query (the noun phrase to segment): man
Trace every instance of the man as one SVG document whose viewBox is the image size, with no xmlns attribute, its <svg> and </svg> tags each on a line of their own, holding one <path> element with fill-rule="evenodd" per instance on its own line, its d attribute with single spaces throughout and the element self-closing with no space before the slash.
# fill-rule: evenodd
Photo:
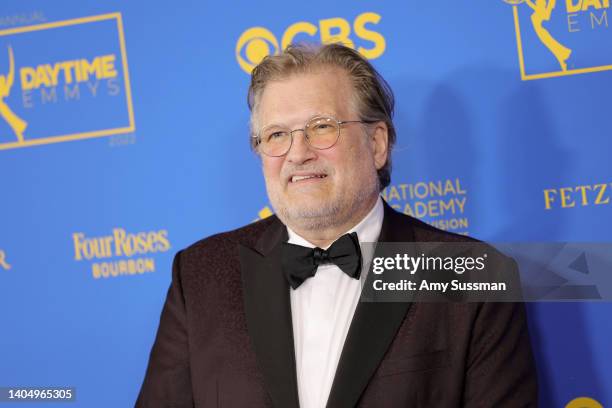
<svg viewBox="0 0 612 408">
<path fill-rule="evenodd" d="M 423 407 L 512 407 L 536 405 L 537 389 L 523 306 L 515 303 L 359 303 L 361 283 L 365 275 L 358 253 L 359 242 L 457 242 L 469 239 L 441 231 L 394 211 L 381 200 L 379 193 L 390 181 L 390 151 L 396 137 L 392 122 L 393 98 L 390 89 L 369 63 L 352 49 L 337 44 L 318 47 L 294 46 L 277 56 L 267 58 L 253 71 L 248 103 L 252 113 L 252 145 L 261 159 L 267 192 L 277 215 L 231 232 L 212 236 L 178 253 L 173 264 L 173 278 L 137 406 L 142 407 Z"/>
</svg>

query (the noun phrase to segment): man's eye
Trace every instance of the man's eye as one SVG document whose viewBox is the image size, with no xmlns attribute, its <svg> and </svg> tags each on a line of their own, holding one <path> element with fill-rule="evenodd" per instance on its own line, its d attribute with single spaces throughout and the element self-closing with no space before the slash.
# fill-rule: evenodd
<svg viewBox="0 0 612 408">
<path fill-rule="evenodd" d="M 334 130 L 335 127 L 333 125 L 324 123 L 320 123 L 322 124 L 317 124 L 313 129 L 315 133 L 326 133 L 331 131 Z"/>
<path fill-rule="evenodd" d="M 274 132 L 269 134 L 266 139 L 269 141 L 282 138 L 287 135 L 285 134 L 287 133 L 280 131 L 276 132 Z"/>
</svg>

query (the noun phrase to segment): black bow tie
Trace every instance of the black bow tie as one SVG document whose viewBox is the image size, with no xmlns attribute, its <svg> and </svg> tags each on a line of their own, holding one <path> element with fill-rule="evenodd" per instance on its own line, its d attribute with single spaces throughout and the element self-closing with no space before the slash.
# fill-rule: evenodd
<svg viewBox="0 0 612 408">
<path fill-rule="evenodd" d="M 349 234 L 344 235 L 337 240 L 326 250 L 319 248 L 309 248 L 298 245 L 287 243 L 283 243 L 282 252 L 282 268 L 290 285 L 294 289 L 298 288 L 306 279 L 314 276 L 319 265 L 323 264 L 332 263 L 336 265 L 349 276 L 359 280 L 362 266 L 362 257 L 357 234 L 354 232 Z"/>
</svg>

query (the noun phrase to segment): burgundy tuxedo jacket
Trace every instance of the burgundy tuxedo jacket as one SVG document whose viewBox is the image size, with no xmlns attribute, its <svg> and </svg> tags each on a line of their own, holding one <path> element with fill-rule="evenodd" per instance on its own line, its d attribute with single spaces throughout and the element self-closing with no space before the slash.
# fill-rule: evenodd
<svg viewBox="0 0 612 408">
<path fill-rule="evenodd" d="M 299 408 L 290 304 L 290 288 L 281 270 L 279 244 L 287 240 L 286 227 L 274 216 L 243 228 L 207 238 L 178 253 L 174 260 L 172 280 L 142 387 L 135 406 L 144 408 L 171 407 L 266 407 Z M 369 407 L 537 407 L 537 385 L 524 308 L 521 303 L 379 303 L 359 302 L 346 339 L 327 404 L 328 408 Z M 385 204 L 385 213 L 379 242 L 450 242 L 465 241 L 469 238 L 441 231 L 408 216 L 396 212 Z"/>
</svg>

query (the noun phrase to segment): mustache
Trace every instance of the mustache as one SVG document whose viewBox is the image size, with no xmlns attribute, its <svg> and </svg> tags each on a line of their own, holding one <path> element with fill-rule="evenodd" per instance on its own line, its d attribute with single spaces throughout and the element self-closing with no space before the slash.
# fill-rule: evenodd
<svg viewBox="0 0 612 408">
<path fill-rule="evenodd" d="M 330 175 L 334 172 L 326 166 L 290 166 L 292 167 L 287 167 L 282 170 L 281 174 L 283 178 L 287 178 L 298 172 Z"/>
</svg>

